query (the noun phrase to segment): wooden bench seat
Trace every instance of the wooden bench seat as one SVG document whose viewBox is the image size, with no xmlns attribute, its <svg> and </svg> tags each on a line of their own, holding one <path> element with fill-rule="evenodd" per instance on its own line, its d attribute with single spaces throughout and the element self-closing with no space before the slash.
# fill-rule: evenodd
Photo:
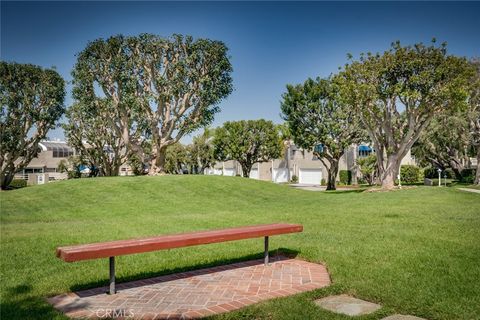
<svg viewBox="0 0 480 320">
<path fill-rule="evenodd" d="M 265 237 L 264 246 L 264 254 L 265 264 L 268 264 L 268 242 L 269 236 L 299 232 L 303 232 L 303 226 L 298 224 L 292 224 L 276 223 L 274 224 L 259 225 L 216 230 L 195 232 L 135 239 L 104 242 L 81 245 L 59 247 L 56 251 L 57 257 L 67 262 L 72 262 L 91 259 L 106 258 L 110 258 L 110 293 L 115 293 L 115 256 L 140 253 L 205 244 L 215 243 L 261 237 Z"/>
</svg>

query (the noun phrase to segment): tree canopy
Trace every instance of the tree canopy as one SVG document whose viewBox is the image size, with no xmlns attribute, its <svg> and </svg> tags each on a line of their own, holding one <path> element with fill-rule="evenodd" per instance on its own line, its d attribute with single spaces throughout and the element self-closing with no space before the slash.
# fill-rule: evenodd
<svg viewBox="0 0 480 320">
<path fill-rule="evenodd" d="M 340 159 L 350 145 L 361 142 L 365 140 L 365 134 L 354 110 L 350 108 L 339 99 L 337 88 L 331 80 L 317 78 L 316 80 L 310 79 L 299 85 L 287 85 L 287 92 L 282 95 L 283 100 L 281 104 L 282 115 L 288 125 L 296 145 L 313 152 L 321 161 L 327 169 L 328 173 L 327 190 L 334 190 L 336 186 L 336 178 L 338 171 Z"/>
<path fill-rule="evenodd" d="M 189 36 L 176 35 L 166 38 L 150 34 L 142 34 L 138 36 L 116 36 L 105 39 L 98 39 L 90 43 L 79 55 L 73 73 L 74 97 L 79 103 L 97 108 L 106 100 L 113 116 L 105 119 L 105 125 L 116 132 L 117 136 L 121 137 L 128 153 L 142 154 L 142 137 L 151 140 L 152 156 L 150 160 L 150 174 L 154 174 L 164 172 L 166 148 L 178 142 L 184 135 L 210 123 L 219 110 L 218 103 L 232 92 L 231 66 L 227 53 L 227 48 L 223 42 L 206 39 L 194 39 Z"/>
<path fill-rule="evenodd" d="M 1 61 L 0 66 L 0 97 L 2 108 L 0 116 L 1 121 L 0 126 L 1 146 L 0 160 L 1 168 L 1 188 L 4 189 L 8 187 L 16 172 L 24 168 L 39 152 L 39 142 L 46 137 L 49 130 L 55 128 L 57 120 L 61 117 L 64 112 L 65 83 L 61 76 L 53 69 L 44 69 L 38 66 L 27 64 L 9 63 Z"/>
<path fill-rule="evenodd" d="M 262 119 L 258 120 L 251 120 L 233 121 L 225 122 L 223 126 L 216 129 L 214 140 L 216 158 L 221 161 L 233 160 L 237 160 L 242 168 L 242 173 L 244 177 L 249 177 L 252 166 L 256 163 L 265 162 L 277 158 L 281 155 L 282 147 L 282 143 L 278 127 L 271 121 Z"/>
<path fill-rule="evenodd" d="M 397 42 L 392 44 L 391 49 L 381 54 L 361 54 L 360 59 L 347 64 L 336 78 L 336 82 L 340 85 L 342 96 L 345 102 L 357 111 L 375 147 L 380 178 L 383 188 L 388 189 L 393 188 L 395 178 L 399 171 L 401 161 L 408 151 L 418 139 L 421 133 L 429 123 L 435 114 L 451 108 L 464 108 L 468 97 L 468 85 L 472 70 L 466 59 L 447 54 L 446 43 L 438 46 L 434 42 L 428 46 L 420 43 L 412 46 L 403 46 Z"/>
<path fill-rule="evenodd" d="M 476 156 L 477 163 L 476 176 L 474 182 L 475 184 L 480 185 L 480 59 L 476 58 L 471 61 L 474 71 L 471 82 L 471 86 L 469 102 L 468 117 L 471 142 L 472 147 L 474 152 Z"/>
<path fill-rule="evenodd" d="M 443 170 L 451 167 L 458 181 L 462 178 L 461 174 L 469 160 L 469 147 L 471 140 L 468 118 L 468 112 L 464 109 L 463 111 L 447 112 L 442 112 L 436 115 L 421 134 L 418 140 L 413 146 L 412 151 L 416 158 L 416 160 Z"/>
</svg>

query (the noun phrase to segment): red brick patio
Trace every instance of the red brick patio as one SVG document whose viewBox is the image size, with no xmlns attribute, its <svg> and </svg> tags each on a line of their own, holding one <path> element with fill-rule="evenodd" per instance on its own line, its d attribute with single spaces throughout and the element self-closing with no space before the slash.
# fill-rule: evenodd
<svg viewBox="0 0 480 320">
<path fill-rule="evenodd" d="M 48 299 L 50 303 L 70 317 L 75 318 L 107 318 L 108 314 L 111 318 L 142 319 L 183 319 L 196 318 L 230 311 L 268 299 L 286 296 L 327 286 L 331 283 L 326 268 L 322 265 L 296 259 L 282 258 L 277 257 L 269 266 L 265 267 L 262 260 L 250 261 L 158 277 L 125 283 L 117 284 L 118 293 L 114 295 L 106 295 L 107 287 L 99 288 L 61 295 Z"/>
</svg>

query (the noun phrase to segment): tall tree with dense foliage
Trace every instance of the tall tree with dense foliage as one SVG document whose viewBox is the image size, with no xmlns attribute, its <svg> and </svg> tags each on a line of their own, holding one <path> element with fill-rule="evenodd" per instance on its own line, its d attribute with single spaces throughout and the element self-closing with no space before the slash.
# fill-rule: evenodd
<svg viewBox="0 0 480 320">
<path fill-rule="evenodd" d="M 183 174 L 183 169 L 187 167 L 188 163 L 188 151 L 186 147 L 180 143 L 176 143 L 167 149 L 166 158 L 165 168 L 165 172 L 171 174 Z"/>
<path fill-rule="evenodd" d="M 39 142 L 46 137 L 49 130 L 55 128 L 57 120 L 61 117 L 64 112 L 65 82 L 55 70 L 43 68 L 29 64 L 24 64 L 0 62 L 0 97 L 2 108 L 0 116 L 1 121 L 0 125 L 1 147 L 0 157 L 1 171 L 1 188 L 6 189 L 12 180 L 16 172 L 24 168 L 39 152 Z"/>
<path fill-rule="evenodd" d="M 477 161 L 476 174 L 474 182 L 475 184 L 480 185 L 480 59 L 476 58 L 471 61 L 473 67 L 475 71 L 471 83 L 471 87 L 469 103 L 469 107 L 468 116 L 470 132 L 471 142 Z"/>
<path fill-rule="evenodd" d="M 74 104 L 67 109 L 66 115 L 68 119 L 67 123 L 63 125 L 64 131 L 69 144 L 76 150 L 84 162 L 88 163 L 98 168 L 102 176 L 118 176 L 120 168 L 128 159 L 127 147 L 120 133 L 111 127 L 106 119 L 110 119 L 115 117 L 115 110 L 111 107 L 110 102 L 106 99 L 96 101 L 96 108 L 91 105 L 86 105 L 80 102 Z M 130 154 L 130 157 L 134 156 Z"/>
<path fill-rule="evenodd" d="M 296 145 L 312 151 L 320 160 L 328 170 L 327 190 L 335 190 L 340 159 L 350 145 L 362 142 L 365 138 L 364 131 L 361 127 L 355 112 L 345 104 L 340 101 L 335 84 L 329 79 L 309 79 L 299 86 L 287 85 L 287 92 L 283 94 L 281 108 L 284 120 L 287 122 Z"/>
<path fill-rule="evenodd" d="M 252 166 L 256 163 L 266 162 L 272 159 L 278 158 L 281 154 L 282 148 L 282 143 L 278 127 L 271 121 L 262 119 L 258 120 L 248 120 L 225 122 L 223 126 L 216 129 L 214 141 L 215 151 L 216 158 L 221 161 L 236 160 L 241 165 L 243 177 L 249 177 Z"/>
<path fill-rule="evenodd" d="M 443 112 L 436 115 L 425 129 L 420 135 L 418 141 L 412 146 L 412 152 L 417 160 L 424 163 L 443 170 L 451 168 L 455 175 L 457 180 L 462 180 L 462 172 L 469 161 L 468 152 L 471 138 L 469 128 L 468 112 L 464 111 L 457 111 L 453 112 Z"/>
<path fill-rule="evenodd" d="M 205 128 L 202 134 L 195 136 L 189 149 L 189 153 L 191 160 L 191 164 L 196 173 L 200 173 L 203 174 L 205 169 L 214 165 L 216 161 L 215 156 L 215 149 L 213 143 L 214 134 L 214 130 L 207 128 Z"/>
<path fill-rule="evenodd" d="M 343 96 L 348 104 L 357 111 L 375 147 L 382 189 L 390 189 L 394 187 L 394 182 L 399 170 L 402 159 L 417 140 L 434 115 L 451 108 L 464 107 L 468 96 L 468 85 L 471 75 L 471 67 L 466 59 L 447 54 L 446 43 L 436 47 L 435 43 L 429 46 L 420 43 L 413 46 L 403 46 L 398 42 L 392 44 L 392 48 L 382 54 L 362 54 L 359 60 L 346 65 L 344 69 L 337 78 L 337 82 L 341 84 Z"/>
<path fill-rule="evenodd" d="M 184 135 L 210 123 L 219 109 L 218 104 L 232 91 L 231 66 L 227 53 L 227 48 L 223 42 L 206 39 L 194 39 L 189 36 L 175 35 L 169 38 L 164 38 L 150 34 L 142 34 L 138 36 L 116 36 L 91 42 L 78 56 L 78 60 L 73 72 L 74 96 L 80 103 L 97 107 L 105 99 L 116 115 L 105 119 L 105 125 L 116 131 L 116 135 L 121 136 L 128 152 L 142 154 L 141 140 L 138 131 L 142 132 L 145 138 L 151 140 L 150 174 L 164 173 L 166 149 L 180 140 Z"/>
</svg>

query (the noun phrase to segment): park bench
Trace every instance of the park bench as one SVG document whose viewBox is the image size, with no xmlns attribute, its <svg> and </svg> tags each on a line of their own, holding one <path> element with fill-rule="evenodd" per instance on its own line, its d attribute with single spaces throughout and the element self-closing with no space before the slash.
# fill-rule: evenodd
<svg viewBox="0 0 480 320">
<path fill-rule="evenodd" d="M 110 279 L 109 294 L 115 294 L 115 256 L 140 253 L 198 245 L 230 241 L 253 238 L 264 237 L 264 264 L 268 265 L 269 256 L 268 251 L 268 246 L 269 236 L 299 232 L 303 232 L 303 226 L 298 224 L 290 224 L 276 223 L 272 224 L 240 227 L 217 230 L 195 232 L 151 237 L 139 239 L 121 240 L 63 247 L 58 247 L 56 251 L 57 257 L 67 262 L 72 262 L 84 260 L 103 258 L 109 258 L 110 274 Z"/>
</svg>

